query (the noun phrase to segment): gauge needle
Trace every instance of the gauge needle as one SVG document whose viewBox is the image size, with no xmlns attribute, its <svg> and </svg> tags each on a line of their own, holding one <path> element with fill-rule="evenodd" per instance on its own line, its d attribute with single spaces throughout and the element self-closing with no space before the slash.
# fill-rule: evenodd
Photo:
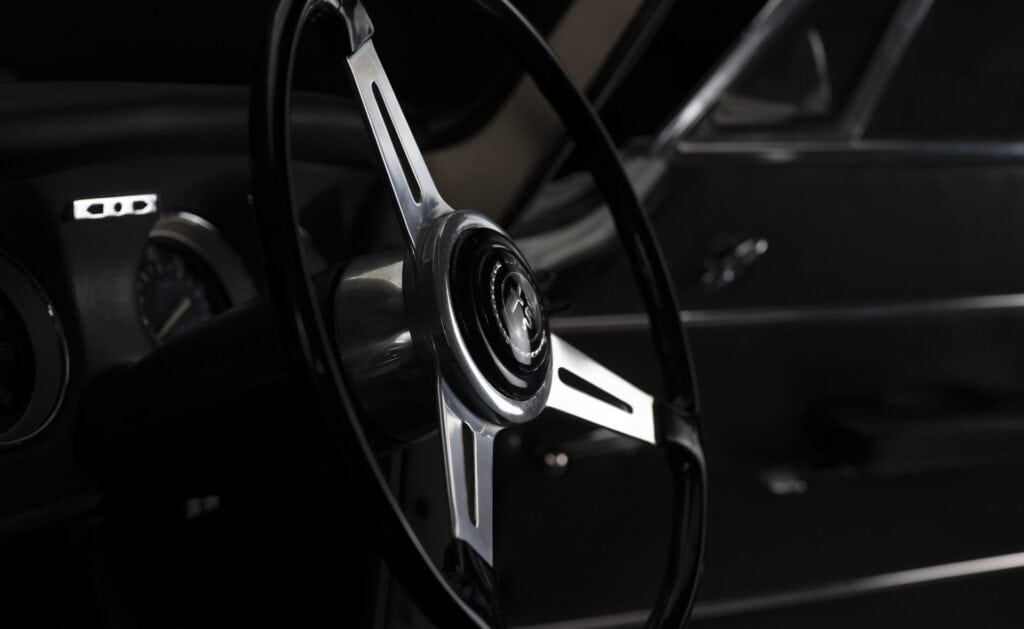
<svg viewBox="0 0 1024 629">
<path fill-rule="evenodd" d="M 156 335 L 157 339 L 162 341 L 164 337 L 190 308 L 192 301 L 190 297 L 184 297 L 179 303 L 168 317 Z"/>
</svg>

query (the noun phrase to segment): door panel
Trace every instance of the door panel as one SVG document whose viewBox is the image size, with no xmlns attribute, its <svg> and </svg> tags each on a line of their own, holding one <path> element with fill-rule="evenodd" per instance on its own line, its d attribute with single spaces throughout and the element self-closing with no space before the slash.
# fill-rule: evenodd
<svg viewBox="0 0 1024 629">
<path fill-rule="evenodd" d="M 707 573 L 700 595 L 704 604 L 809 587 L 890 572 L 1023 551 L 1024 505 L 1019 499 L 1018 480 L 1024 470 L 1024 266 L 1024 213 L 1020 212 L 1024 169 L 999 159 L 953 162 L 926 156 L 886 156 L 849 153 L 765 164 L 743 156 L 679 160 L 652 217 L 676 279 L 699 378 L 711 483 Z M 655 391 L 659 384 L 641 316 L 591 318 L 595 315 L 642 313 L 622 257 L 612 256 L 558 276 L 554 292 L 576 308 L 554 323 L 572 342 Z M 705 259 L 721 242 L 757 236 L 770 245 L 741 280 L 719 291 L 701 285 Z"/>
</svg>

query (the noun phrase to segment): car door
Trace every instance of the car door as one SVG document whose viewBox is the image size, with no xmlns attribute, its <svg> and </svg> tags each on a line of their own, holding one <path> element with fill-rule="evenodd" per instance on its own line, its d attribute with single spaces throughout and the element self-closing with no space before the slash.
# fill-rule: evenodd
<svg viewBox="0 0 1024 629">
<path fill-rule="evenodd" d="M 632 156 L 656 164 L 657 182 L 645 188 L 654 224 L 676 280 L 699 382 L 711 482 L 707 565 L 694 626 L 887 626 L 924 619 L 936 625 L 989 624 L 1022 611 L 1011 593 L 1022 584 L 1024 505 L 1019 496 L 1024 462 L 1024 174 L 1020 134 L 1024 127 L 1015 64 L 1024 46 L 1024 9 L 1008 1 L 978 7 L 953 0 L 770 2 L 715 70 L 651 143 Z M 564 263 L 553 281 L 555 298 L 573 310 L 552 320 L 555 331 L 650 389 L 658 389 L 653 353 L 645 349 L 646 319 L 622 256 L 604 251 Z M 608 627 L 633 617 L 622 614 L 591 619 Z"/>
</svg>

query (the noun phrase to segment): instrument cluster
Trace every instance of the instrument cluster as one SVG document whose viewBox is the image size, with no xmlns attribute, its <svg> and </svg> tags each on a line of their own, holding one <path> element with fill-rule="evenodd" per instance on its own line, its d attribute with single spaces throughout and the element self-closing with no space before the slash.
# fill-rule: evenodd
<svg viewBox="0 0 1024 629">
<path fill-rule="evenodd" d="M 21 443 L 42 432 L 56 438 L 33 440 L 31 446 L 77 434 L 77 421 L 88 421 L 89 404 L 95 393 L 139 361 L 231 309 L 259 298 L 260 237 L 248 195 L 251 187 L 247 159 L 229 155 L 174 155 L 84 164 L 47 173 L 28 181 L 0 182 L 0 447 Z M 339 181 L 336 169 L 310 168 L 295 191 L 303 222 L 321 233 L 358 232 L 340 209 L 361 202 L 372 188 L 374 179 L 353 174 Z M 342 262 L 346 254 L 307 237 L 305 253 L 313 270 Z"/>
<path fill-rule="evenodd" d="M 157 211 L 155 194 L 150 203 L 142 204 L 121 198 L 95 199 L 77 202 L 65 225 L 90 243 L 90 259 L 96 262 L 96 271 L 67 260 L 73 286 L 84 271 L 89 280 L 70 291 L 78 296 L 72 301 L 60 300 L 65 309 L 62 314 L 26 265 L 7 252 L 10 240 L 0 246 L 0 447 L 20 444 L 43 431 L 60 410 L 74 365 L 89 361 L 88 354 L 97 346 L 71 354 L 62 317 L 68 322 L 83 317 L 83 308 L 108 317 L 120 334 L 106 335 L 99 348 L 108 348 L 124 339 L 116 360 L 132 360 L 175 337 L 186 333 L 225 311 L 258 297 L 259 291 L 248 264 L 213 222 L 196 211 Z M 132 282 L 95 274 L 121 260 L 131 265 Z M 96 243 L 100 233 L 115 234 L 106 250 Z M 22 258 L 30 258 L 24 247 L 20 247 Z"/>
</svg>

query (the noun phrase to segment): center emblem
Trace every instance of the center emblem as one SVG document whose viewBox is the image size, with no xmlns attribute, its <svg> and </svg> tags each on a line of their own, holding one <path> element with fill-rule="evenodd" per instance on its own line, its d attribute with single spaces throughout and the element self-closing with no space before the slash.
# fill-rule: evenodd
<svg viewBox="0 0 1024 629">
<path fill-rule="evenodd" d="M 540 307 L 538 297 L 528 277 L 506 259 L 500 258 L 494 261 L 489 280 L 489 290 L 492 313 L 499 326 L 506 342 L 517 359 L 526 366 L 530 366 L 543 349 L 547 339 L 538 320 Z"/>
<path fill-rule="evenodd" d="M 477 366 L 490 383 L 506 395 L 520 399 L 527 399 L 538 391 L 549 377 L 550 349 L 546 319 L 534 279 L 527 262 L 505 235 L 480 228 L 469 233 L 460 240 L 453 256 L 452 283 L 452 303 L 463 341 Z"/>
</svg>

